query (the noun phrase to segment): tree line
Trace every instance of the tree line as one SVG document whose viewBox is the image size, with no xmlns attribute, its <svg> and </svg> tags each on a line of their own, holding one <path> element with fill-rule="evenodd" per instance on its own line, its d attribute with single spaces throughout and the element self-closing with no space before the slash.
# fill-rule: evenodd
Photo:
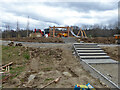
<svg viewBox="0 0 120 90">
<path fill-rule="evenodd" d="M 27 37 L 27 33 L 28 31 L 28 35 L 34 31 L 30 30 L 21 30 L 17 31 L 13 30 L 6 30 L 2 31 L 2 38 L 9 38 L 22 37 Z"/>
<path fill-rule="evenodd" d="M 80 27 L 78 26 L 72 26 L 74 27 L 74 31 L 76 34 L 81 27 L 82 29 L 82 30 L 86 30 L 87 34 L 89 35 L 89 34 L 93 36 L 106 36 L 103 34 L 107 34 L 108 31 L 109 33 L 108 37 L 109 36 L 113 36 L 115 34 L 120 34 L 120 29 L 118 28 L 118 24 L 116 23 L 112 24 L 107 25 L 109 26 L 104 25 L 100 25 L 96 24 L 92 25 L 83 25 Z M 1 30 L 1 34 L 2 38 L 8 38 L 23 37 L 28 37 L 26 36 L 33 32 L 33 30 L 25 30 L 18 28 L 18 25 L 16 29 L 17 30 L 11 30 L 9 25 L 6 25 L 6 29 L 2 31 L 1 29 L 0 32 Z M 106 33 L 101 33 L 104 32 Z M 104 30 L 106 31 L 103 31 Z"/>
</svg>

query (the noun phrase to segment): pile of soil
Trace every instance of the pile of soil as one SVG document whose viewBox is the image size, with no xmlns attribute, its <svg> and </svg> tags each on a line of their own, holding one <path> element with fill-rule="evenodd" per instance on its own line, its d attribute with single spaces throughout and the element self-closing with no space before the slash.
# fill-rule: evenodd
<svg viewBox="0 0 120 90">
<path fill-rule="evenodd" d="M 32 88 L 40 88 L 52 81 L 58 77 L 61 77 L 60 81 L 58 83 L 54 83 L 48 86 L 47 88 L 72 88 L 77 84 L 84 85 L 88 83 L 90 83 L 93 87 L 98 88 L 105 88 L 105 86 L 99 80 L 92 77 L 89 73 L 85 71 L 79 61 L 78 62 L 76 57 L 72 55 L 72 51 L 70 50 L 65 49 L 61 48 L 27 48 L 21 47 L 21 51 L 27 50 L 28 51 L 29 51 L 30 56 L 30 60 L 23 64 L 26 64 L 25 70 L 23 70 L 21 74 L 11 80 L 12 79 L 8 79 L 7 82 L 3 83 L 3 87 L 6 88 L 16 88 L 14 87 L 23 88 L 29 87 Z M 14 68 L 18 66 L 16 61 L 16 64 L 12 66 L 14 67 Z M 22 60 L 18 60 L 21 61 L 21 66 L 22 64 Z"/>
<path fill-rule="evenodd" d="M 97 43 L 110 44 L 115 44 L 115 38 L 113 37 L 95 37 L 93 38 L 79 38 L 76 40 L 80 41 L 84 41 L 86 43 Z"/>
<path fill-rule="evenodd" d="M 113 47 L 107 46 L 102 46 L 101 48 L 106 52 L 108 56 L 109 56 L 113 59 L 117 61 L 120 61 L 119 56 L 119 54 L 120 46 L 114 46 L 116 47 L 111 46 Z"/>
<path fill-rule="evenodd" d="M 14 46 L 14 42 L 10 42 L 9 44 L 8 42 L 8 46 Z M 23 46 L 22 43 L 16 43 L 15 47 L 16 46 Z"/>
<path fill-rule="evenodd" d="M 26 37 L 22 38 L 3 38 L 2 40 L 16 41 L 25 42 L 33 42 L 46 43 L 64 43 L 62 39 L 63 38 L 55 37 L 56 38 L 52 37 L 47 37 L 49 38 L 41 37 Z"/>
</svg>

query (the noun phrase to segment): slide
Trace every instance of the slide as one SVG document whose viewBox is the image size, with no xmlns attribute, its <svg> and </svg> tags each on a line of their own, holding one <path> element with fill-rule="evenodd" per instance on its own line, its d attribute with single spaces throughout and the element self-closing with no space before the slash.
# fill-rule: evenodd
<svg viewBox="0 0 120 90">
<path fill-rule="evenodd" d="M 72 35 L 76 37 L 81 37 L 76 35 L 75 34 L 72 30 L 70 31 Z"/>
</svg>

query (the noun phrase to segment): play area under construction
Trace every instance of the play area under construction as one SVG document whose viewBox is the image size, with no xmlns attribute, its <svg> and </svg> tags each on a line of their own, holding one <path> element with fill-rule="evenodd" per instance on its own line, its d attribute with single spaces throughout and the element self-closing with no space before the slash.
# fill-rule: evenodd
<svg viewBox="0 0 120 90">
<path fill-rule="evenodd" d="M 112 90 L 110 89 L 120 90 L 120 28 L 120 1 L 116 0 L 85 0 L 87 1 L 79 0 L 43 0 L 0 0 L 0 90 L 23 90 L 52 90 L 56 89 L 61 90 L 100 90 L 98 89 Z"/>
<path fill-rule="evenodd" d="M 55 26 L 51 27 L 51 26 L 48 28 L 43 30 L 39 29 L 34 29 L 34 31 L 30 33 L 29 33 L 28 37 L 7 38 L 3 38 L 1 42 L 2 42 L 2 66 L 0 67 L 2 71 L 1 70 L 2 76 L 2 86 L 6 88 L 42 88 L 40 89 L 49 88 L 54 88 L 52 87 L 61 88 L 74 88 L 74 90 L 75 90 L 80 87 L 88 89 L 91 88 L 95 89 L 96 88 L 119 88 L 118 73 L 118 68 L 119 58 L 116 56 L 119 56 L 118 50 L 119 46 L 119 41 L 120 37 L 119 34 L 115 34 L 111 37 L 91 37 L 87 30 L 82 30 L 80 27 L 77 31 L 75 30 L 74 30 L 72 26 L 62 27 Z"/>
<path fill-rule="evenodd" d="M 48 29 L 44 29 L 44 31 L 42 31 L 39 29 L 35 29 L 33 34 L 32 32 L 30 35 L 30 37 L 43 37 L 41 36 L 48 37 L 80 37 L 84 38 L 87 37 L 84 29 L 83 31 L 80 27 L 80 29 L 77 34 L 76 36 L 75 32 L 74 34 L 73 27 L 68 27 L 70 26 L 66 27 L 58 27 L 52 26 L 54 27 L 49 27 Z M 62 30 L 59 30 L 60 29 Z"/>
</svg>

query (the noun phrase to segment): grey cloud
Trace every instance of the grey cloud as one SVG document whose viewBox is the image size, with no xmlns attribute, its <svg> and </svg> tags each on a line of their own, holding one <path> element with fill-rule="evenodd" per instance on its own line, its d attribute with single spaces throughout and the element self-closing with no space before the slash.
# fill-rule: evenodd
<svg viewBox="0 0 120 90">
<path fill-rule="evenodd" d="M 90 10 L 101 11 L 112 10 L 117 8 L 118 6 L 117 2 L 113 2 L 112 4 L 110 3 L 109 5 L 109 3 L 104 5 L 104 3 L 96 2 L 46 2 L 48 3 L 45 2 L 44 4 L 56 7 L 64 7 L 72 9 L 79 11 L 85 12 L 89 12 Z"/>
<path fill-rule="evenodd" d="M 42 5 L 43 3 L 42 2 L 38 3 L 32 2 L 34 3 L 30 3 L 24 2 L 26 3 L 15 3 L 8 5 L 8 4 L 7 2 L 6 6 L 2 4 L 2 5 L 7 13 L 12 13 L 16 16 L 20 16 L 28 18 L 26 17 L 30 16 L 30 18 L 38 21 L 42 21 L 48 23 L 46 22 L 50 23 L 54 23 L 60 25 L 58 24 L 62 24 L 58 19 L 58 21 L 48 17 L 44 17 L 44 16 L 40 14 L 36 14 L 35 12 L 30 10 L 26 11 L 23 9 L 30 5 L 34 5 L 32 6 L 36 7 L 36 5 Z M 20 10 L 16 9 L 18 8 L 22 9 Z M 8 6 L 10 7 L 5 7 Z"/>
<path fill-rule="evenodd" d="M 98 12 L 98 14 L 100 10 L 101 11 L 113 10 L 117 8 L 117 4 L 116 2 L 111 4 L 111 3 L 106 4 L 97 2 L 48 2 L 50 3 L 46 2 L 25 2 L 21 3 L 23 2 L 18 3 L 20 2 L 11 3 L 7 3 L 3 2 L 5 3 L 0 3 L 0 7 L 2 7 L 4 12 L 9 13 L 11 13 L 15 15 L 16 16 L 26 17 L 27 19 L 27 16 L 31 16 L 29 17 L 39 22 L 41 22 L 41 24 L 44 24 L 40 26 L 42 27 L 48 26 L 48 23 L 60 25 L 64 24 L 63 23 L 62 18 L 56 18 L 58 19 L 54 18 L 46 17 L 41 14 L 37 14 L 36 12 L 29 10 L 27 12 L 25 8 L 28 6 L 32 6 L 36 7 L 38 5 L 45 5 L 56 8 L 58 7 L 62 7 L 64 12 L 64 8 L 66 8 L 70 10 L 73 10 L 79 12 L 84 12 L 88 14 L 88 15 L 85 15 L 80 18 L 94 18 L 90 16 L 89 16 L 88 12 L 92 10 Z M 116 20 L 116 17 L 112 18 L 106 18 L 106 22 L 109 21 Z M 16 21 L 12 22 L 11 20 L 11 27 L 15 28 L 16 26 Z M 26 28 L 26 25 L 22 24 L 20 24 L 20 26 Z M 102 19 L 102 17 L 100 16 L 96 16 L 98 17 L 93 17 L 95 18 Z M 33 24 L 32 27 L 34 27 Z M 32 25 L 32 22 L 31 23 Z M 79 25 L 79 22 L 78 23 Z"/>
</svg>

